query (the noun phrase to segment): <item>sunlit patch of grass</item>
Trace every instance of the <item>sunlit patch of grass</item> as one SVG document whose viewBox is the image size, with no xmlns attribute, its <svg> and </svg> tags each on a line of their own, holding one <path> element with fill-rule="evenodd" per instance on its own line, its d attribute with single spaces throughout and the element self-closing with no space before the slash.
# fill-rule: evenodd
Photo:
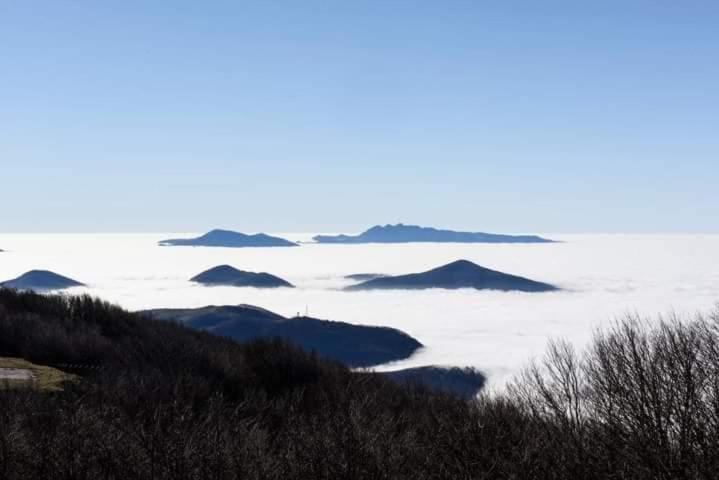
<svg viewBox="0 0 719 480">
<path fill-rule="evenodd" d="M 34 364 L 28 361 L 18 358 L 4 357 L 0 357 L 0 368 L 29 370 L 32 374 L 33 378 L 29 380 L 18 380 L 0 379 L 0 390 L 10 388 L 34 388 L 43 391 L 61 391 L 65 383 L 78 381 L 79 377 L 51 367 Z"/>
</svg>

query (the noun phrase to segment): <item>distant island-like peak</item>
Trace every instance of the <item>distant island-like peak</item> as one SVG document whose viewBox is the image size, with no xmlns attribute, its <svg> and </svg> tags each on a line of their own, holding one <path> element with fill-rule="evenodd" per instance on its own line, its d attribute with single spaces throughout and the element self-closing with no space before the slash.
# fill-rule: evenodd
<svg viewBox="0 0 719 480">
<path fill-rule="evenodd" d="M 159 242 L 159 246 L 194 246 L 217 247 L 242 248 L 243 247 L 285 247 L 298 246 L 298 244 L 279 237 L 275 237 L 262 233 L 251 235 L 227 230 L 215 229 L 199 237 L 193 238 L 163 240 Z"/>
<path fill-rule="evenodd" d="M 532 280 L 522 277 L 508 274 L 483 267 L 467 260 L 458 260 L 453 262 L 425 272 L 404 275 L 375 278 L 359 284 L 347 287 L 346 290 L 408 289 L 423 289 L 436 288 L 449 289 L 472 288 L 483 290 L 490 290 L 536 292 L 555 291 L 559 288 L 549 284 Z"/>
<path fill-rule="evenodd" d="M 217 285 L 221 285 L 241 287 L 252 287 L 259 288 L 294 287 L 292 284 L 281 278 L 265 272 L 253 272 L 240 270 L 228 265 L 220 265 L 205 271 L 191 278 L 190 281 L 210 286 Z"/>
<path fill-rule="evenodd" d="M 411 225 L 405 225 L 400 223 L 395 225 L 374 226 L 358 235 L 318 235 L 312 238 L 318 243 L 350 244 L 367 243 L 456 243 L 553 243 L 553 241 L 534 235 L 510 235 L 479 232 L 466 232 L 447 230 Z"/>
<path fill-rule="evenodd" d="M 59 290 L 74 287 L 86 286 L 84 284 L 72 279 L 47 270 L 31 270 L 14 279 L 0 283 L 0 287 L 10 288 L 20 290 L 27 290 L 44 291 Z"/>
</svg>

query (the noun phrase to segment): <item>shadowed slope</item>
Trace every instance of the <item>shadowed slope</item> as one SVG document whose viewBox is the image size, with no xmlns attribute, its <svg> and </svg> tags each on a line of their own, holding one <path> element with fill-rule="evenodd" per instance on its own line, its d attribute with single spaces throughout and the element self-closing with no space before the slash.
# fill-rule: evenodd
<svg viewBox="0 0 719 480">
<path fill-rule="evenodd" d="M 451 392 L 466 398 L 472 398 L 476 396 L 486 383 L 486 377 L 480 372 L 472 368 L 467 368 L 432 366 L 424 366 L 422 367 L 410 368 L 401 370 L 381 372 L 380 373 L 397 382 L 423 385 L 430 388 L 445 392 Z"/>
<path fill-rule="evenodd" d="M 322 357 L 339 361 L 351 367 L 364 367 L 407 358 L 423 345 L 402 331 L 386 327 L 364 326 L 304 317 L 287 318 L 264 309 L 246 305 L 238 306 L 211 306 L 194 309 L 159 309 L 142 312 L 154 319 L 174 321 L 195 329 L 206 331 L 242 342 L 260 338 L 268 338 L 277 337 L 285 339 L 305 349 L 315 351 Z"/>
</svg>

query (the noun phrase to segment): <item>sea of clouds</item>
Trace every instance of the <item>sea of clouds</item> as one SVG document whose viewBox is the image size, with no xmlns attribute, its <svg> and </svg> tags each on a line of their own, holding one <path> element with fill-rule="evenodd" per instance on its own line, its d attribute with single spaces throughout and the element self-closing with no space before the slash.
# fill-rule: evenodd
<svg viewBox="0 0 719 480">
<path fill-rule="evenodd" d="M 312 317 L 399 328 L 420 340 L 426 347 L 410 359 L 378 368 L 391 369 L 432 364 L 477 367 L 489 376 L 490 385 L 500 386 L 532 359 L 543 354 L 548 338 L 566 338 L 582 348 L 595 329 L 630 312 L 653 318 L 674 312 L 688 316 L 713 309 L 719 301 L 719 235 L 549 235 L 562 243 L 546 244 L 466 244 L 332 245 L 305 244 L 292 248 L 245 248 L 157 247 L 158 240 L 198 235 L 171 233 L 163 234 L 0 234 L 0 280 L 11 279 L 31 269 L 47 269 L 86 283 L 89 288 L 73 289 L 72 293 L 88 292 L 132 310 L 165 307 L 187 307 L 244 303 L 260 306 L 288 316 L 307 311 Z M 559 285 L 564 291 L 548 293 L 516 293 L 468 290 L 454 290 L 342 292 L 341 288 L 352 283 L 342 277 L 356 273 L 400 274 L 426 270 L 459 259 L 468 259 L 483 266 Z M 224 287 L 203 287 L 187 281 L 197 273 L 223 263 L 245 270 L 271 272 L 297 285 L 296 289 L 260 289 Z M 310 234 L 277 234 L 291 240 L 309 241 Z"/>
</svg>

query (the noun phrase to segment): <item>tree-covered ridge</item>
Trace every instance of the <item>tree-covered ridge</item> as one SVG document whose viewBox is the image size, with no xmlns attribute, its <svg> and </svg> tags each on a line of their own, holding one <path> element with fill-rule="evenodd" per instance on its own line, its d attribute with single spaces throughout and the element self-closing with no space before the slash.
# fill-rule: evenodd
<svg viewBox="0 0 719 480">
<path fill-rule="evenodd" d="M 631 317 L 598 334 L 584 354 L 563 343 L 552 344 L 544 361 L 530 368 L 503 393 L 485 394 L 473 401 L 394 382 L 378 374 L 351 371 L 339 364 L 325 361 L 280 341 L 258 341 L 242 344 L 167 322 L 153 321 L 90 297 L 45 296 L 0 289 L 0 357 L 21 357 L 36 364 L 53 365 L 76 363 L 99 367 L 82 373 L 82 379 L 53 394 L 29 389 L 0 390 L 0 478 L 145 479 L 299 479 L 314 478 L 375 479 L 539 478 L 544 479 L 714 479 L 719 467 L 719 313 L 684 322 L 674 319 L 651 324 Z"/>
</svg>

